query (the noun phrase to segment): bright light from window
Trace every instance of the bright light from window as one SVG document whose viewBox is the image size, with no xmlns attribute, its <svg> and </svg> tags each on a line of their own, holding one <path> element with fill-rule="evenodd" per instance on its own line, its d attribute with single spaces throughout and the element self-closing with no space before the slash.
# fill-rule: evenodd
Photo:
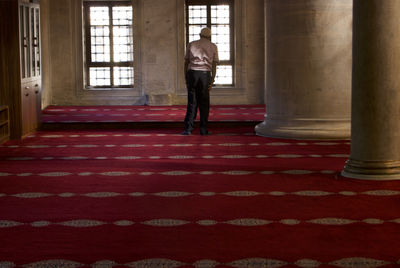
<svg viewBox="0 0 400 268">
<path fill-rule="evenodd" d="M 188 17 L 187 21 L 188 33 L 188 41 L 191 42 L 199 39 L 199 34 L 202 28 L 207 27 L 208 23 L 212 33 L 212 41 L 217 45 L 220 63 L 217 67 L 217 71 L 215 83 L 217 85 L 233 85 L 233 74 L 232 43 L 232 37 L 231 30 L 232 32 L 231 17 L 231 6 L 226 4 L 218 5 L 192 5 L 188 4 Z"/>
<path fill-rule="evenodd" d="M 132 6 L 126 5 L 121 6 L 112 2 L 105 2 L 100 6 L 94 5 L 92 7 L 88 1 L 89 9 L 88 15 L 90 16 L 88 30 L 90 41 L 90 52 L 88 53 L 89 77 L 88 84 L 93 87 L 98 87 L 129 86 L 133 85 L 134 79 L 134 71 L 132 66 L 133 58 L 133 40 L 132 17 Z"/>
</svg>

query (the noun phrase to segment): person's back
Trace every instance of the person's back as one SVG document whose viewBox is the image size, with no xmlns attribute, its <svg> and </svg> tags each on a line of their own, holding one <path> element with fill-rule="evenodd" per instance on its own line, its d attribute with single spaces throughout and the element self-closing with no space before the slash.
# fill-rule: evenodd
<svg viewBox="0 0 400 268">
<path fill-rule="evenodd" d="M 188 70 L 208 71 L 212 71 L 212 63 L 217 60 L 217 50 L 216 45 L 209 40 L 205 38 L 201 38 L 198 40 L 194 41 L 189 44 L 188 48 L 189 56 L 188 61 L 189 59 L 189 63 Z"/>
<path fill-rule="evenodd" d="M 202 28 L 200 35 L 200 39 L 192 42 L 188 45 L 185 58 L 185 67 L 184 69 L 186 82 L 188 90 L 188 101 L 187 110 L 184 122 L 185 127 L 183 135 L 190 135 L 194 127 L 194 123 L 197 113 L 198 108 L 200 111 L 200 135 L 208 135 L 208 122 L 210 98 L 209 92 L 214 82 L 216 74 L 216 64 L 219 62 L 217 46 L 211 42 L 211 30 L 208 28 Z"/>
</svg>

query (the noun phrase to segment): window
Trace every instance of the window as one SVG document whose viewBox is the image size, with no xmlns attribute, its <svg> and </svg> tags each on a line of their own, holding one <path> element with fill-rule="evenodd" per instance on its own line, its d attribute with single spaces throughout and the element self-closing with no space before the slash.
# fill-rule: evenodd
<svg viewBox="0 0 400 268">
<path fill-rule="evenodd" d="M 209 27 L 212 32 L 212 41 L 218 46 L 218 50 L 220 62 L 217 68 L 215 83 L 216 85 L 231 86 L 234 84 L 234 67 L 233 16 L 233 0 L 186 0 L 186 42 L 188 43 L 198 39 L 200 31 L 204 27 Z"/>
<path fill-rule="evenodd" d="M 130 1 L 86 1 L 84 4 L 85 26 L 86 66 L 86 84 L 88 89 L 105 88 L 130 88 L 134 85 L 133 48 L 132 5 Z"/>
</svg>

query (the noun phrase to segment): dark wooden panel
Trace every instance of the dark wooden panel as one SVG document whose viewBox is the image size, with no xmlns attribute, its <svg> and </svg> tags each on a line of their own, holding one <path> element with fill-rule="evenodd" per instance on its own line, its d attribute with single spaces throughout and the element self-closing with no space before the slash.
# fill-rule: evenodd
<svg viewBox="0 0 400 268">
<path fill-rule="evenodd" d="M 10 139 L 19 139 L 33 131 L 34 131 L 39 122 L 38 111 L 37 107 L 33 107 L 39 102 L 36 98 L 41 94 L 35 94 L 33 87 L 31 85 L 28 93 L 22 86 L 21 67 L 21 49 L 32 51 L 33 44 L 30 40 L 26 42 L 26 49 L 20 42 L 20 29 L 19 2 L 16 0 L 2 0 L 0 3 L 0 91 L 0 105 L 6 105 L 9 107 Z M 24 79 L 24 87 L 26 82 L 40 84 L 40 76 L 28 77 Z M 24 3 L 28 7 L 34 4 Z M 26 19 L 31 23 L 30 16 Z"/>
<path fill-rule="evenodd" d="M 0 104 L 0 144 L 8 140 L 10 135 L 9 120 L 9 110 L 8 106 L 5 105 L 1 106 Z"/>
<path fill-rule="evenodd" d="M 0 58 L 1 62 L 0 79 L 1 92 L 0 99 L 0 104 L 4 104 L 9 106 L 10 116 L 10 122 L 11 138 L 20 138 L 18 134 L 21 133 L 21 110 L 20 87 L 20 62 L 19 39 L 19 30 L 18 1 L 0 1 L 0 36 L 2 41 L 0 43 Z"/>
</svg>

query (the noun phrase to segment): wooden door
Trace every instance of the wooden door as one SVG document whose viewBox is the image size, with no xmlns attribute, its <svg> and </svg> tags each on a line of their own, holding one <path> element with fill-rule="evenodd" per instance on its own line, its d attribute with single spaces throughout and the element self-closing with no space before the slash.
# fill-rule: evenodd
<svg viewBox="0 0 400 268">
<path fill-rule="evenodd" d="M 27 135 L 31 132 L 32 128 L 32 102 L 31 85 L 28 83 L 23 83 L 21 89 L 21 106 L 22 126 L 22 131 L 21 135 L 22 137 Z"/>
<path fill-rule="evenodd" d="M 37 129 L 40 125 L 41 121 L 41 112 L 42 114 L 41 107 L 41 86 L 40 79 L 32 82 L 32 107 L 33 105 L 32 112 L 32 123 L 33 131 Z"/>
</svg>

